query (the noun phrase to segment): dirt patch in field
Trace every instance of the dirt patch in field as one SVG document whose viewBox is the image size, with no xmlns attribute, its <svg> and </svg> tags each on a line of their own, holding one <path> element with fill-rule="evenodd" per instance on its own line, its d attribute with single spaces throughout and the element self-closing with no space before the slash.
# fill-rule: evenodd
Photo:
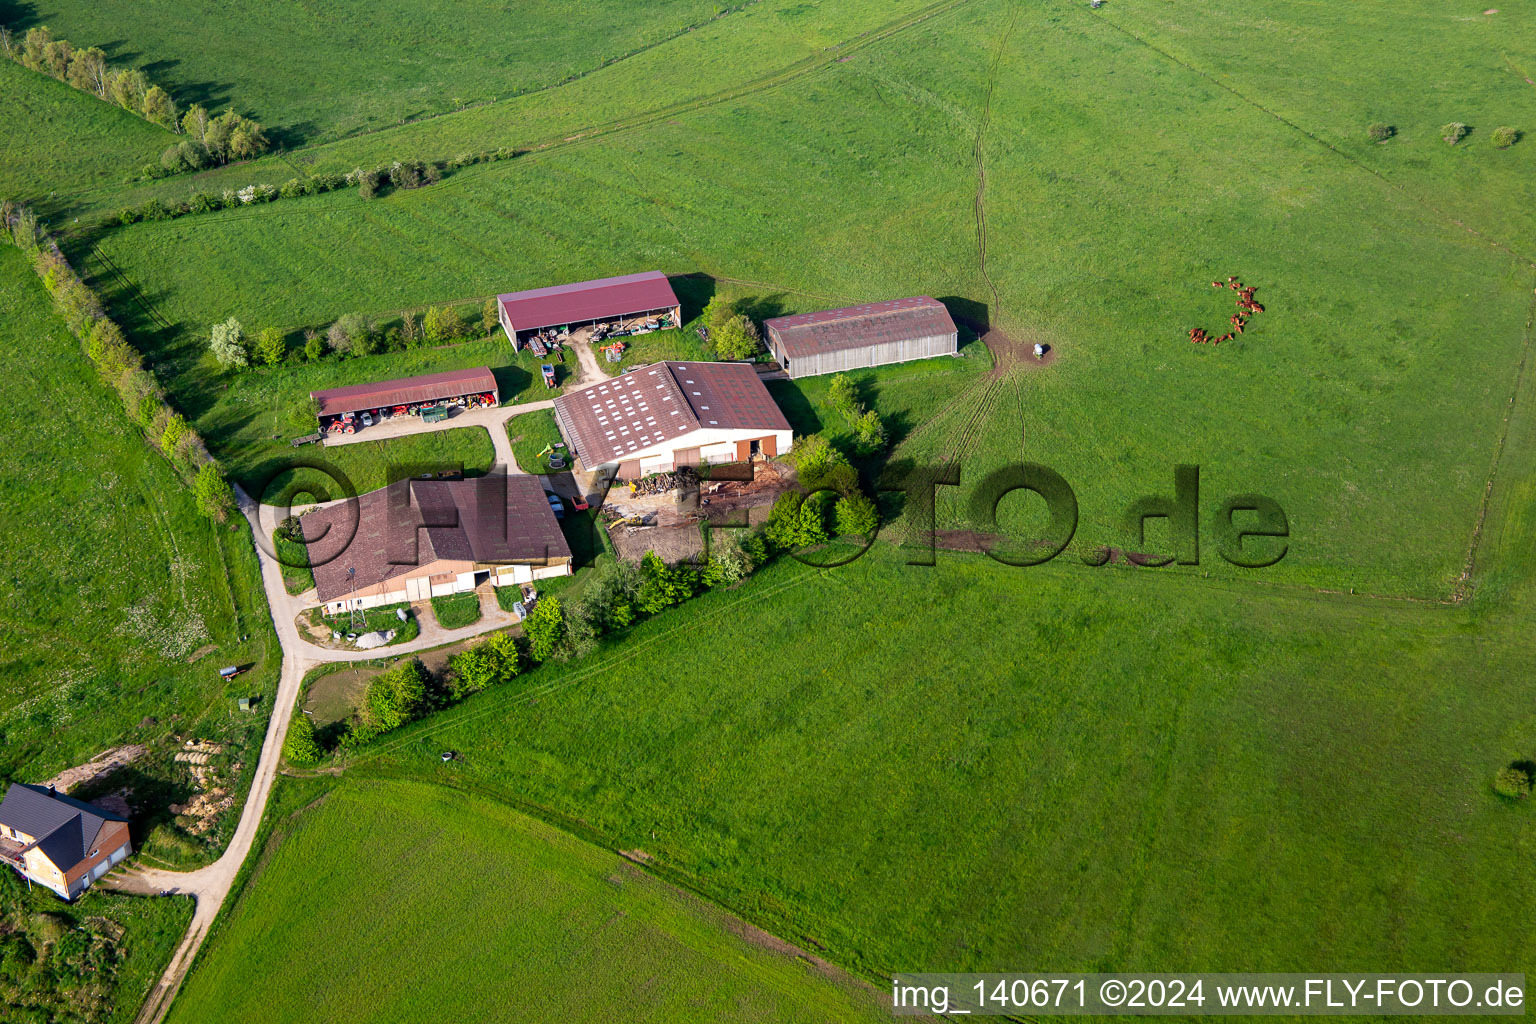
<svg viewBox="0 0 1536 1024">
<path fill-rule="evenodd" d="M 357 706 L 370 680 L 382 671 L 380 668 L 347 668 L 318 678 L 308 686 L 304 707 L 312 716 L 317 727 L 340 721 L 348 717 Z"/>
<path fill-rule="evenodd" d="M 66 769 L 45 783 L 67 794 L 76 786 L 96 781 L 137 760 L 148 752 L 143 745 L 131 744 L 108 749 L 97 755 L 84 764 Z"/>
</svg>

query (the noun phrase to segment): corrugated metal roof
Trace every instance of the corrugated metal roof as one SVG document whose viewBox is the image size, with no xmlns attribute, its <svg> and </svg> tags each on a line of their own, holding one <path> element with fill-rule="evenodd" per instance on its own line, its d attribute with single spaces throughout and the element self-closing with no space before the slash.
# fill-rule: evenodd
<svg viewBox="0 0 1536 1024">
<path fill-rule="evenodd" d="M 475 393 L 498 393 L 494 375 L 487 366 L 386 381 L 313 391 L 310 396 L 317 400 L 321 416 L 392 406 L 434 401 Z"/>
<path fill-rule="evenodd" d="M 955 333 L 957 329 L 945 306 L 930 296 L 918 296 L 766 320 L 764 327 L 775 334 L 791 358 L 825 352 Z"/>
<path fill-rule="evenodd" d="M 558 419 L 587 468 L 636 457 L 637 453 L 666 442 L 669 448 L 686 447 L 686 436 L 700 429 L 742 429 L 765 432 L 789 430 L 790 426 L 752 366 L 743 363 L 659 362 L 554 399 Z"/>
<path fill-rule="evenodd" d="M 508 320 L 517 331 L 533 330 L 676 307 L 679 303 L 665 275 L 657 270 L 633 274 L 504 294 L 497 296 Z"/>
<path fill-rule="evenodd" d="M 571 552 L 538 479 L 530 475 L 494 475 L 466 480 L 406 480 L 359 496 L 356 503 L 340 502 L 300 517 L 306 540 L 312 542 L 311 558 L 324 560 L 313 568 L 320 600 L 331 601 L 413 571 L 434 561 L 449 560 L 486 564 L 571 558 Z M 419 511 L 419 522 L 453 524 L 418 528 L 400 527 L 398 537 L 390 537 L 390 495 L 394 497 L 397 521 L 409 523 Z M 415 560 L 407 564 L 392 563 L 390 558 L 407 556 L 414 537 Z M 353 507 L 356 511 L 356 531 L 352 532 Z M 337 547 L 351 533 L 345 548 Z"/>
<path fill-rule="evenodd" d="M 18 783 L 10 787 L 0 805 L 0 822 L 33 838 L 37 846 L 61 870 L 66 871 L 91 853 L 92 845 L 106 823 L 127 820 L 92 805 L 58 793 L 47 787 Z"/>
</svg>

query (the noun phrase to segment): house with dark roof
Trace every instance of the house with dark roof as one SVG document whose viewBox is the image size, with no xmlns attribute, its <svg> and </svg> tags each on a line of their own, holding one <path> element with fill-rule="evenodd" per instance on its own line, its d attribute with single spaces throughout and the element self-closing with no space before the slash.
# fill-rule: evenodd
<svg viewBox="0 0 1536 1024">
<path fill-rule="evenodd" d="M 88 803 L 74 799 L 49 787 L 17 783 L 10 787 L 0 805 L 0 858 L 32 882 L 45 886 L 67 900 L 72 900 L 132 852 L 127 820 Z"/>
<path fill-rule="evenodd" d="M 504 331 L 516 350 L 530 334 L 548 328 L 573 329 L 603 321 L 629 321 L 668 317 L 674 327 L 682 322 L 680 304 L 666 276 L 658 270 L 498 295 L 499 318 Z"/>
<path fill-rule="evenodd" d="M 770 458 L 787 451 L 793 439 L 790 426 L 752 365 L 742 363 L 693 362 L 658 362 L 556 398 L 553 406 L 559 429 L 586 471 L 613 471 L 615 479 L 630 480 L 687 465 L 748 461 L 755 457 Z"/>
<path fill-rule="evenodd" d="M 771 319 L 764 322 L 767 347 L 791 378 L 838 372 L 958 353 L 958 331 L 945 305 L 930 297 L 920 296 Z"/>
<path fill-rule="evenodd" d="M 470 480 L 411 479 L 306 513 L 300 519 L 319 598 L 330 614 L 470 591 L 484 581 L 501 586 L 572 573 L 572 554 L 538 478 L 524 474 L 494 474 Z"/>
</svg>

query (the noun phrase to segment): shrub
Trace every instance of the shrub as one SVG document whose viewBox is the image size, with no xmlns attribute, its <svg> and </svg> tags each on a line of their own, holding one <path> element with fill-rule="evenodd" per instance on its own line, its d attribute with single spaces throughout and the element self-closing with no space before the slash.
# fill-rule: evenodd
<svg viewBox="0 0 1536 1024">
<path fill-rule="evenodd" d="M 1494 790 L 1501 796 L 1512 799 L 1523 799 L 1530 793 L 1532 786 L 1532 772 L 1524 763 L 1514 763 L 1501 768 L 1495 777 Z"/>
<path fill-rule="evenodd" d="M 1370 141 L 1380 143 L 1392 138 L 1395 134 L 1395 127 L 1384 123 L 1378 122 L 1370 125 L 1367 131 Z"/>
<path fill-rule="evenodd" d="M 381 176 L 377 170 L 364 171 L 360 170 L 356 173 L 359 195 L 364 199 L 370 199 L 376 196 L 381 184 Z"/>
<path fill-rule="evenodd" d="M 179 173 L 188 169 L 183 157 L 180 144 L 176 144 L 167 148 L 162 154 L 160 160 L 162 166 L 171 173 Z"/>
<path fill-rule="evenodd" d="M 140 212 L 135 208 L 130 207 L 122 209 L 119 213 L 119 220 L 125 225 L 135 223 L 141 219 Z"/>
<path fill-rule="evenodd" d="M 509 633 L 496 633 L 452 657 L 449 662 L 450 672 L 448 682 L 449 693 L 457 700 L 493 684 L 505 682 L 515 677 L 520 669 L 519 656 L 514 638 Z"/>
<path fill-rule="evenodd" d="M 325 352 L 326 344 L 325 338 L 312 328 L 307 328 L 305 332 L 304 354 L 306 359 L 312 363 L 322 358 Z"/>
<path fill-rule="evenodd" d="M 370 682 L 359 710 L 359 718 L 364 728 L 363 732 L 375 734 L 396 728 L 412 720 L 425 710 L 427 674 L 425 668 L 419 660 L 411 658 L 376 677 Z"/>
<path fill-rule="evenodd" d="M 647 552 L 639 564 L 639 584 L 636 594 L 636 606 L 647 614 L 654 614 L 670 606 L 681 603 L 693 595 L 696 577 L 691 567 L 683 565 L 669 566 L 653 552 Z"/>
<path fill-rule="evenodd" d="M 1442 126 L 1441 130 L 1442 138 L 1447 144 L 1454 145 L 1466 137 L 1470 130 L 1467 125 L 1459 122 L 1452 122 Z"/>
<path fill-rule="evenodd" d="M 846 496 L 839 499 L 835 507 L 835 518 L 838 535 L 844 537 L 866 537 L 874 533 L 879 524 L 879 516 L 874 502 L 861 493 Z"/>
<path fill-rule="evenodd" d="M 854 423 L 854 447 L 858 454 L 867 456 L 883 450 L 886 443 L 886 433 L 877 413 L 873 410 L 869 410 Z"/>
<path fill-rule="evenodd" d="M 200 467 L 194 482 L 194 494 L 196 506 L 201 514 L 216 522 L 223 523 L 235 506 L 232 489 L 216 466 L 208 461 Z"/>
<path fill-rule="evenodd" d="M 283 333 L 279 328 L 269 327 L 261 331 L 256 344 L 256 353 L 263 363 L 269 367 L 280 363 L 286 354 L 286 345 Z"/>
<path fill-rule="evenodd" d="M 1491 133 L 1491 141 L 1498 149 L 1506 149 L 1515 144 L 1519 136 L 1519 132 L 1511 126 L 1500 126 Z"/>
<path fill-rule="evenodd" d="M 194 192 L 188 200 L 188 209 L 192 212 L 197 213 L 208 212 L 217 208 L 218 202 L 216 198 L 207 193 Z"/>
<path fill-rule="evenodd" d="M 856 415 L 859 407 L 856 388 L 851 378 L 845 373 L 840 373 L 833 376 L 829 386 L 828 399 L 833 408 L 849 416 Z"/>
<path fill-rule="evenodd" d="M 290 179 L 281 186 L 279 190 L 280 195 L 284 198 L 297 198 L 307 194 L 307 189 L 305 183 L 302 179 L 296 177 Z"/>
<path fill-rule="evenodd" d="M 557 649 L 563 637 L 564 619 L 559 598 L 552 596 L 540 598 L 524 622 L 524 630 L 529 642 L 530 654 L 535 661 L 546 661 Z"/>
</svg>

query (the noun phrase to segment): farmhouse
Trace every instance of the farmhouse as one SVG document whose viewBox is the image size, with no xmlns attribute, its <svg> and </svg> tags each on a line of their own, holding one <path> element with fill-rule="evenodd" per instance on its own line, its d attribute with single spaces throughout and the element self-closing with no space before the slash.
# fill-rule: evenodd
<svg viewBox="0 0 1536 1024">
<path fill-rule="evenodd" d="M 671 327 L 680 325 L 680 304 L 665 275 L 656 270 L 628 275 L 498 295 L 500 323 L 516 350 L 532 335 L 547 328 L 571 329 L 604 321 L 630 321 L 669 318 Z"/>
<path fill-rule="evenodd" d="M 772 457 L 787 450 L 792 440 L 791 428 L 752 366 L 743 363 L 659 362 L 557 398 L 553 409 L 561 432 L 587 471 L 615 469 L 615 479 L 628 480 L 686 465 L 750 460 L 753 456 Z"/>
<path fill-rule="evenodd" d="M 496 475 L 466 480 L 404 480 L 360 496 L 355 502 L 340 502 L 306 514 L 300 520 L 313 567 L 318 596 L 329 614 L 469 591 L 485 580 L 499 586 L 570 574 L 572 556 L 540 482 L 529 475 Z"/>
<path fill-rule="evenodd" d="M 67 900 L 72 900 L 132 852 L 127 821 L 96 806 L 69 797 L 47 787 L 17 783 L 10 786 L 0 806 L 0 856 L 26 878 L 48 888 Z"/>
<path fill-rule="evenodd" d="M 771 319 L 765 322 L 767 347 L 791 378 L 816 375 L 957 353 L 958 330 L 944 305 L 931 297 L 921 296 Z"/>
<path fill-rule="evenodd" d="M 353 432 L 360 425 L 364 414 L 376 421 L 398 415 L 432 415 L 434 410 L 443 411 L 450 405 L 469 407 L 497 405 L 499 401 L 499 392 L 494 375 L 489 368 L 479 367 L 400 379 L 314 391 L 309 394 L 315 402 L 321 432 Z"/>
</svg>

